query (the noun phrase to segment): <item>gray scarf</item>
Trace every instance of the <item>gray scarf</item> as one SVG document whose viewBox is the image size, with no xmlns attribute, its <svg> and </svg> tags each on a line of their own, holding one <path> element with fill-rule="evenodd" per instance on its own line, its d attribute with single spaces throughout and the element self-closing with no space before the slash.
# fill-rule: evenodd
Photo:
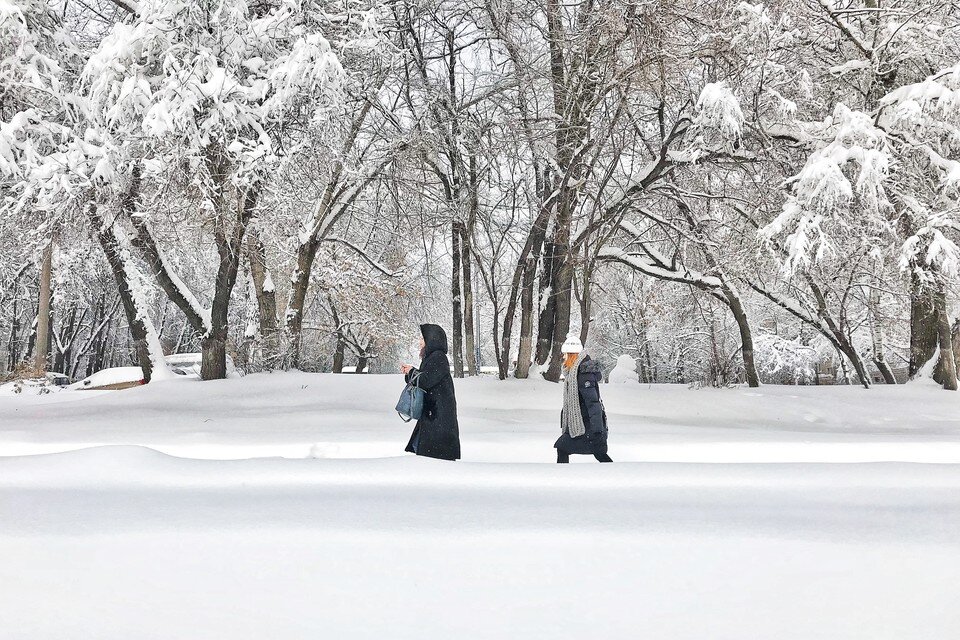
<svg viewBox="0 0 960 640">
<path fill-rule="evenodd" d="M 574 438 L 584 435 L 586 430 L 580 408 L 578 382 L 578 369 L 586 353 L 581 352 L 573 365 L 566 375 L 564 390 L 564 408 L 562 418 L 562 432 Z"/>
</svg>

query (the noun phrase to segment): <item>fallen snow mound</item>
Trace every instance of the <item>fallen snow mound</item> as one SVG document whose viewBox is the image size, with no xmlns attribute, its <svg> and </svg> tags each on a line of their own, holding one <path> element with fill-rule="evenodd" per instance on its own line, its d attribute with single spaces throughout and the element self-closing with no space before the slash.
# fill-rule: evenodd
<svg viewBox="0 0 960 640">
<path fill-rule="evenodd" d="M 636 369 L 636 361 L 630 356 L 625 354 L 618 357 L 615 367 L 609 374 L 609 382 L 612 384 L 621 384 L 638 383 L 639 380 Z"/>
</svg>

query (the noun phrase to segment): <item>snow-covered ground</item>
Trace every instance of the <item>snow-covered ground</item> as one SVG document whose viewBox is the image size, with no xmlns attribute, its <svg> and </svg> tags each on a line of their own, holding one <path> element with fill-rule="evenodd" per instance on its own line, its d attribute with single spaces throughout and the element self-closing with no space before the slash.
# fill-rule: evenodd
<svg viewBox="0 0 960 640">
<path fill-rule="evenodd" d="M 560 389 L 545 382 L 458 381 L 464 461 L 452 464 L 402 455 L 410 428 L 391 411 L 401 384 L 399 376 L 338 376 L 289 373 L 207 383 L 175 380 L 117 392 L 61 392 L 0 397 L 0 509 L 0 638 L 225 638 L 440 638 L 889 639 L 960 638 L 960 396 L 922 385 L 866 390 L 850 387 L 695 390 L 671 386 L 607 385 L 602 390 L 610 419 L 612 464 L 545 465 L 553 459 Z"/>
</svg>

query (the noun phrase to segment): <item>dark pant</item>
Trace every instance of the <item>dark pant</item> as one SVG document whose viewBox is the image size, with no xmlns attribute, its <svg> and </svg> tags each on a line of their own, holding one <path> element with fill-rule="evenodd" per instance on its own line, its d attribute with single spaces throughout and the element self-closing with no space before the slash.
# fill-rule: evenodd
<svg viewBox="0 0 960 640">
<path fill-rule="evenodd" d="M 569 463 L 570 459 L 570 454 L 564 451 L 557 449 L 557 463 Z M 599 462 L 603 463 L 608 462 L 612 462 L 612 460 L 607 453 L 597 454 L 595 452 L 594 456 Z"/>
</svg>

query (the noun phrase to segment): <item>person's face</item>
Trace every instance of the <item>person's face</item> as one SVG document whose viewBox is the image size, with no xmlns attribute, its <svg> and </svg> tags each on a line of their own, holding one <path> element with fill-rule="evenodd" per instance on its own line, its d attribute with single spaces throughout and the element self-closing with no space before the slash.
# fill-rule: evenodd
<svg viewBox="0 0 960 640">
<path fill-rule="evenodd" d="M 422 352 L 423 349 L 425 349 L 425 341 L 423 337 L 421 336 L 419 340 L 419 348 Z"/>
</svg>

